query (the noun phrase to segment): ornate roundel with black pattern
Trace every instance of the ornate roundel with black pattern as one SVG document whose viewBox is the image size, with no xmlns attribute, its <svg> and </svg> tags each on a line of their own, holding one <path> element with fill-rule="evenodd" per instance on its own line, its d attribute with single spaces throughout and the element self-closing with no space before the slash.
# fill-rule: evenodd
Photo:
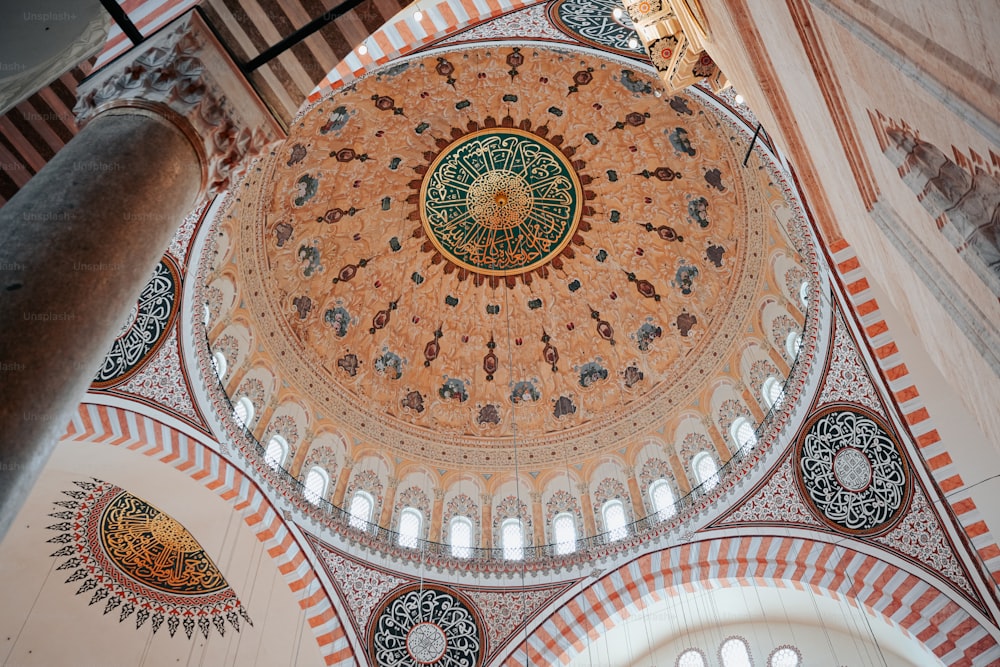
<svg viewBox="0 0 1000 667">
<path fill-rule="evenodd" d="M 556 0 L 547 7 L 548 18 L 558 30 L 583 43 L 596 48 L 626 56 L 646 58 L 647 54 L 641 42 L 637 41 L 635 46 L 630 46 L 629 39 L 637 37 L 634 25 L 620 0 Z"/>
<path fill-rule="evenodd" d="M 92 385 L 98 388 L 105 388 L 121 383 L 133 375 L 159 348 L 173 324 L 179 302 L 178 295 L 181 283 L 178 267 L 168 255 L 164 255 L 139 297 L 93 380 Z"/>
<path fill-rule="evenodd" d="M 406 588 L 393 594 L 373 617 L 370 633 L 370 649 L 373 662 L 381 667 L 417 667 L 427 665 L 438 667 L 475 667 L 481 664 L 485 647 L 481 627 L 469 604 L 447 589 L 425 584 Z"/>
<path fill-rule="evenodd" d="M 866 535 L 884 532 L 893 526 L 905 511 L 912 491 L 912 485 L 900 446 L 881 417 L 855 406 L 836 405 L 817 412 L 808 419 L 796 448 L 796 469 L 798 482 L 807 502 L 822 521 L 840 531 Z"/>
</svg>

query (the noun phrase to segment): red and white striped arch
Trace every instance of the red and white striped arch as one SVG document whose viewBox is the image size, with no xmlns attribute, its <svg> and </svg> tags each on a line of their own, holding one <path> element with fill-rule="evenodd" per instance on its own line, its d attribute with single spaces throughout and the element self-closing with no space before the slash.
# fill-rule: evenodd
<svg viewBox="0 0 1000 667">
<path fill-rule="evenodd" d="M 878 366 L 895 402 L 904 418 L 929 472 L 947 496 L 947 500 L 984 565 L 995 583 L 1000 584 L 1000 548 L 995 535 L 991 532 L 971 495 L 972 490 L 959 473 L 912 378 L 871 289 L 868 279 L 853 249 L 844 241 L 838 241 L 830 244 L 831 263 L 850 303 Z"/>
<path fill-rule="evenodd" d="M 674 595 L 718 588 L 764 586 L 807 590 L 837 598 L 854 606 L 860 604 L 905 630 L 935 653 L 946 664 L 956 666 L 990 666 L 1000 662 L 1000 645 L 972 615 L 944 593 L 918 577 L 880 559 L 844 547 L 798 537 L 752 536 L 713 539 L 689 543 L 644 556 L 610 573 L 575 596 L 541 624 L 504 661 L 504 667 L 515 667 L 526 664 L 553 665 L 564 664 L 587 648 L 588 642 L 625 618 L 640 612 L 649 604 Z"/>
<path fill-rule="evenodd" d="M 437 3 L 418 0 L 371 35 L 365 43 L 368 51 L 365 55 L 359 55 L 356 49 L 343 59 L 308 96 L 308 103 L 314 103 L 326 95 L 362 75 L 370 68 L 379 66 L 397 57 L 404 55 L 462 29 L 474 26 L 511 11 L 539 4 L 539 0 L 445 0 Z M 414 13 L 418 6 L 422 14 L 420 22 L 415 19 Z"/>
<path fill-rule="evenodd" d="M 358 664 L 332 603 L 299 543 L 278 512 L 254 482 L 210 448 L 176 429 L 145 415 L 115 407 L 82 403 L 60 442 L 90 443 L 121 447 L 155 459 L 185 473 L 233 504 L 234 509 L 242 513 L 246 523 L 256 534 L 277 566 L 305 614 L 326 664 L 339 667 L 350 667 Z"/>
</svg>

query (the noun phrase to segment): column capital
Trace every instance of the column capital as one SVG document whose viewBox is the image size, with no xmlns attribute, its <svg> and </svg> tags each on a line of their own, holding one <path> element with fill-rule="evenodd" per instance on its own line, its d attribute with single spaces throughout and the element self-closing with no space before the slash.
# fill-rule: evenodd
<svg viewBox="0 0 1000 667">
<path fill-rule="evenodd" d="M 192 143 L 200 158 L 203 193 L 215 194 L 228 188 L 249 162 L 269 144 L 284 138 L 284 132 L 208 27 L 199 12 L 191 10 L 154 35 L 131 52 L 114 61 L 80 84 L 78 91 L 79 98 L 74 110 L 81 127 L 100 114 L 116 109 L 141 109 L 165 119 L 180 129 Z"/>
</svg>

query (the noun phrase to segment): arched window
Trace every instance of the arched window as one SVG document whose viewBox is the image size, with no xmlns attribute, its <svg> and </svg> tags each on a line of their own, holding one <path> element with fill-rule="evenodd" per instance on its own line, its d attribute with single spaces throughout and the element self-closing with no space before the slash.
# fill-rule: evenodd
<svg viewBox="0 0 1000 667">
<path fill-rule="evenodd" d="M 797 357 L 802 341 L 802 335 L 797 332 L 793 331 L 788 334 L 785 341 L 787 357 L 793 360 Z"/>
<path fill-rule="evenodd" d="M 628 535 L 627 520 L 624 506 L 621 500 L 617 499 L 612 499 L 605 502 L 602 508 L 602 513 L 605 529 L 608 533 L 609 540 L 614 541 L 620 540 Z"/>
<path fill-rule="evenodd" d="M 328 486 L 329 478 L 328 473 L 323 469 L 317 466 L 313 466 L 309 471 L 306 476 L 304 484 L 304 496 L 312 504 L 317 505 L 325 495 Z"/>
<path fill-rule="evenodd" d="M 674 493 L 666 479 L 659 479 L 650 484 L 649 493 L 653 509 L 660 521 L 670 518 L 676 514 Z"/>
<path fill-rule="evenodd" d="M 233 417 L 239 426 L 248 427 L 253 419 L 255 410 L 253 404 L 250 399 L 244 396 L 237 400 L 234 406 Z"/>
<path fill-rule="evenodd" d="M 214 370 L 219 379 L 224 379 L 226 375 L 228 367 L 225 355 L 220 351 L 216 351 L 212 354 L 211 361 Z"/>
<path fill-rule="evenodd" d="M 352 527 L 362 530 L 366 530 L 372 518 L 374 507 L 374 499 L 368 492 L 361 490 L 357 490 L 353 495 L 350 506 L 350 517 L 349 522 Z"/>
<path fill-rule="evenodd" d="M 722 644 L 720 651 L 720 656 L 722 667 L 752 667 L 750 656 L 749 647 L 744 639 L 736 637 L 731 637 Z"/>
<path fill-rule="evenodd" d="M 207 303 L 203 305 L 203 325 L 207 328 L 210 322 L 211 316 L 211 312 L 208 304 Z"/>
<path fill-rule="evenodd" d="M 799 290 L 799 294 L 800 300 L 803 306 L 808 306 L 809 294 L 809 281 L 804 281 L 800 286 Z"/>
<path fill-rule="evenodd" d="M 275 469 L 283 465 L 289 450 L 289 446 L 286 440 L 280 435 L 274 435 L 269 439 L 264 458 L 266 464 Z"/>
<path fill-rule="evenodd" d="M 451 547 L 451 552 L 453 557 L 462 558 L 469 558 L 472 554 L 473 526 L 472 522 L 469 518 L 462 516 L 454 516 L 450 522 L 449 535 Z"/>
<path fill-rule="evenodd" d="M 704 491 L 711 490 L 718 482 L 718 478 L 716 474 L 718 470 L 716 462 L 708 452 L 703 452 L 696 455 L 692 461 L 691 466 L 697 481 Z"/>
<path fill-rule="evenodd" d="M 513 518 L 508 518 L 503 521 L 501 525 L 501 543 L 504 559 L 509 560 L 522 560 L 524 557 L 524 537 L 521 519 Z"/>
<path fill-rule="evenodd" d="M 735 419 L 730 427 L 730 435 L 738 450 L 746 447 L 752 447 L 757 444 L 757 440 L 754 429 L 749 420 L 742 416 Z"/>
<path fill-rule="evenodd" d="M 680 655 L 676 663 L 677 667 L 707 667 L 707 665 L 704 654 L 700 651 L 696 649 L 688 649 Z"/>
<path fill-rule="evenodd" d="M 801 655 L 797 648 L 790 646 L 782 646 L 773 651 L 770 656 L 768 662 L 768 667 L 798 667 L 801 663 Z"/>
<path fill-rule="evenodd" d="M 784 399 L 784 391 L 780 380 L 770 375 L 764 382 L 762 386 L 762 394 L 766 404 L 770 408 L 775 408 L 780 406 Z"/>
<path fill-rule="evenodd" d="M 568 512 L 563 512 L 555 516 L 552 523 L 556 555 L 563 555 L 573 553 L 576 549 L 576 525 L 572 514 Z"/>
<path fill-rule="evenodd" d="M 398 529 L 398 544 L 404 547 L 413 548 L 417 547 L 421 531 L 423 520 L 423 515 L 418 509 L 411 507 L 405 507 L 400 514 Z"/>
</svg>

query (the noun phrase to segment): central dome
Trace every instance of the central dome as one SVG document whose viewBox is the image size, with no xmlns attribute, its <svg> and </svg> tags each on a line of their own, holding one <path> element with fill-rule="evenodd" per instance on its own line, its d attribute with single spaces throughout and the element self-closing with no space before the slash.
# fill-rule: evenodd
<svg viewBox="0 0 1000 667">
<path fill-rule="evenodd" d="M 293 123 L 285 144 L 248 177 L 235 204 L 240 291 L 254 336 L 282 384 L 300 392 L 316 417 L 404 459 L 424 460 L 440 467 L 507 468 L 519 463 L 543 466 L 584 458 L 657 432 L 722 374 L 739 375 L 742 337 L 774 286 L 761 278 L 766 256 L 777 248 L 796 255 L 775 213 L 789 208 L 784 192 L 760 164 L 741 165 L 745 146 L 725 114 L 697 95 L 663 95 L 655 76 L 591 52 L 548 47 L 498 46 L 453 49 L 411 58 L 360 80 L 310 108 Z"/>
</svg>

